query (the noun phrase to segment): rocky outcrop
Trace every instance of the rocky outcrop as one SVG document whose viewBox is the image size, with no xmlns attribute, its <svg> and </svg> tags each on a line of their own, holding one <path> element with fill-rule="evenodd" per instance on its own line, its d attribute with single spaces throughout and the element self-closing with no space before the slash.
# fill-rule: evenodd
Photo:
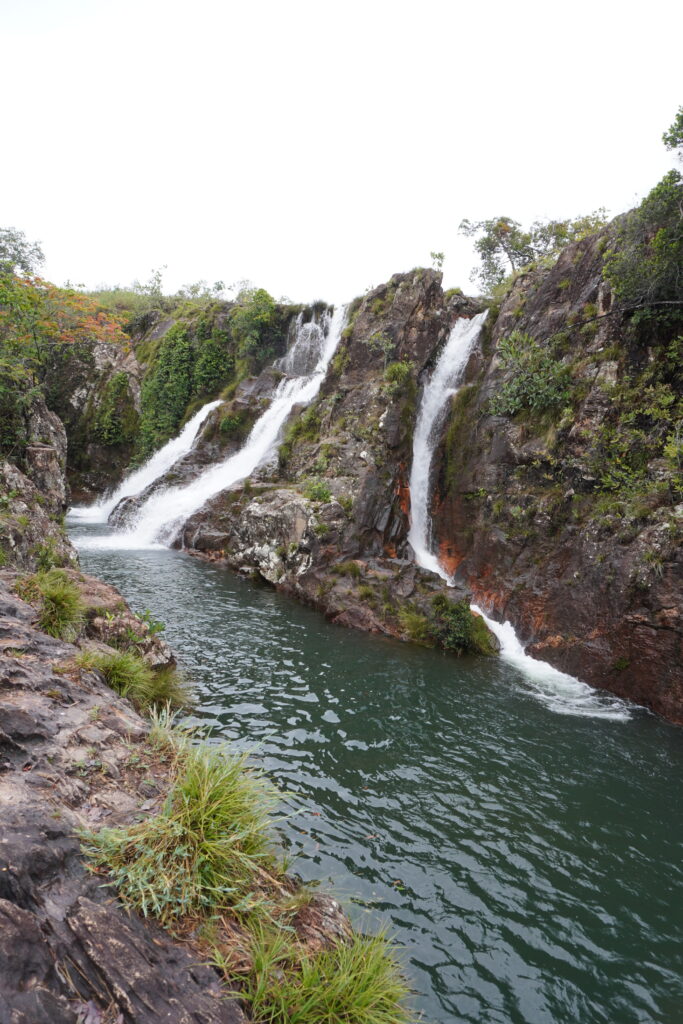
<svg viewBox="0 0 683 1024">
<path fill-rule="evenodd" d="M 52 354 L 52 364 L 47 375 L 46 392 L 47 403 L 63 422 L 69 440 L 67 470 L 75 503 L 86 502 L 118 483 L 124 474 L 133 453 L 139 419 L 142 370 L 131 344 L 93 339 L 87 342 L 79 342 L 56 348 Z"/>
<path fill-rule="evenodd" d="M 664 358 L 661 348 L 635 343 L 626 314 L 616 308 L 602 273 L 602 255 L 609 238 L 605 232 L 567 248 L 554 266 L 521 273 L 499 310 L 492 310 L 444 429 L 434 463 L 433 530 L 442 561 L 464 590 L 498 616 L 511 619 L 531 653 L 593 684 L 646 704 L 675 722 L 683 719 L 680 535 L 683 509 L 672 500 L 676 488 L 661 459 L 652 458 L 645 477 L 653 484 L 639 509 L 611 505 L 595 468 L 595 437 L 612 437 L 614 395 L 624 383 Z M 345 335 L 318 397 L 309 409 L 295 411 L 280 450 L 280 467 L 258 475 L 258 493 L 236 489 L 219 496 L 185 525 L 183 545 L 242 570 L 250 569 L 299 598 L 313 602 L 338 621 L 407 636 L 397 613 L 400 606 L 425 614 L 425 603 L 401 597 L 405 568 L 412 556 L 407 540 L 410 499 L 407 484 L 419 388 L 457 315 L 474 314 L 477 305 L 459 295 L 444 296 L 436 272 L 420 271 L 397 276 L 352 305 Z M 565 407 L 494 416 L 490 402 L 507 387 L 513 370 L 500 359 L 500 342 L 516 331 L 549 348 L 572 382 Z M 353 560 L 360 575 L 339 578 L 334 567 Z M 371 581 L 378 567 L 389 575 L 376 594 Z M 330 494 L 318 507 L 306 495 L 315 495 L 318 483 Z M 421 583 L 438 591 L 441 583 Z"/>
<path fill-rule="evenodd" d="M 80 670 L 75 663 L 76 647 L 38 631 L 35 610 L 10 593 L 6 578 L 0 578 L 0 806 L 2 810 L 2 842 L 0 846 L 0 1021 L 15 1024 L 77 1024 L 81 1022 L 155 1022 L 169 1020 L 186 1024 L 234 1024 L 245 1019 L 235 1000 L 227 998 L 214 971 L 201 965 L 193 952 L 150 924 L 125 911 L 100 877 L 87 871 L 80 855 L 79 828 L 123 824 L 150 813 L 164 795 L 168 770 L 143 742 L 148 728 L 127 702 L 107 688 L 98 673 Z M 113 602 L 112 587 L 96 595 L 96 582 L 88 583 L 93 599 Z"/>
<path fill-rule="evenodd" d="M 449 607 L 468 602 L 468 587 L 446 588 L 441 580 L 415 567 L 407 543 L 407 483 L 418 382 L 459 313 L 472 312 L 476 307 L 462 296 L 444 297 L 435 271 L 416 271 L 397 276 L 352 306 L 341 343 L 317 399 L 306 410 L 294 409 L 279 452 L 279 464 L 263 465 L 247 484 L 221 493 L 186 523 L 177 544 L 241 571 L 256 573 L 282 590 L 321 609 L 332 621 L 401 638 L 437 643 L 444 629 L 433 600 L 440 596 Z M 483 653 L 495 653 L 499 646 L 480 620 L 473 625 L 478 638 L 474 646 Z"/>
<path fill-rule="evenodd" d="M 479 603 L 512 622 L 532 654 L 592 684 L 648 706 L 673 721 L 683 723 L 683 577 L 680 538 L 683 527 L 683 504 L 675 504 L 681 477 L 653 453 L 629 484 L 627 450 L 623 456 L 625 485 L 607 480 L 616 436 L 616 405 L 629 381 L 642 380 L 643 395 L 657 390 L 642 375 L 665 359 L 666 348 L 636 340 L 627 318 L 614 305 L 602 272 L 603 233 L 567 248 L 552 269 L 531 271 L 517 279 L 484 341 L 483 362 L 455 401 L 441 441 L 433 508 L 434 532 L 444 564 L 474 591 Z M 572 375 L 567 403 L 549 412 L 492 415 L 490 401 L 504 389 L 513 371 L 499 359 L 500 342 L 517 329 L 549 348 Z M 648 419 L 635 407 L 624 414 L 646 433 Z M 614 465 L 619 469 L 620 451 L 614 451 Z"/>
<path fill-rule="evenodd" d="M 37 395 L 26 411 L 24 436 L 15 456 L 16 462 L 0 461 L 0 564 L 29 570 L 67 564 L 76 560 L 75 551 L 64 533 L 63 520 L 67 509 L 68 493 L 65 477 L 67 444 L 65 431 L 58 417 L 48 410 L 42 398 Z"/>
</svg>

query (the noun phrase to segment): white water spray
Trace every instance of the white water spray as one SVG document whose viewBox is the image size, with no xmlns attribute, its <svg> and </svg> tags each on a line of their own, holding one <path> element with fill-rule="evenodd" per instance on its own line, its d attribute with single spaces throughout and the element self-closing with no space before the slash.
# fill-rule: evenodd
<svg viewBox="0 0 683 1024">
<path fill-rule="evenodd" d="M 430 380 L 424 389 L 415 429 L 413 445 L 413 461 L 410 474 L 411 526 L 408 538 L 418 565 L 438 575 L 449 584 L 450 578 L 432 549 L 430 505 L 430 473 L 440 426 L 443 422 L 448 399 L 456 393 L 470 355 L 478 337 L 486 315 L 482 313 L 470 320 L 459 319 L 453 328 Z M 532 693 L 557 713 L 624 721 L 630 718 L 629 706 L 618 698 L 598 693 L 589 686 L 549 665 L 526 654 L 510 622 L 498 623 L 486 616 L 478 606 L 472 605 L 472 611 L 480 615 L 500 643 L 500 657 L 517 669 L 523 676 Z"/>
<path fill-rule="evenodd" d="M 173 464 L 189 452 L 201 428 L 211 411 L 221 404 L 220 399 L 205 404 L 185 425 L 179 434 L 168 442 L 145 463 L 126 477 L 115 491 L 95 504 L 88 506 L 75 506 L 69 512 L 69 518 L 91 523 L 105 523 L 111 512 L 122 498 L 139 494 L 169 470 Z"/>
<path fill-rule="evenodd" d="M 274 367 L 292 377 L 308 376 L 315 371 L 316 366 L 323 354 L 326 336 L 326 329 L 329 330 L 329 315 L 326 311 L 319 321 L 315 313 L 310 321 L 303 323 L 304 311 L 298 314 L 294 327 L 295 340 L 284 357 L 275 361 Z"/>
<path fill-rule="evenodd" d="M 448 577 L 431 548 L 431 520 L 429 512 L 430 476 L 438 430 L 444 419 L 448 399 L 456 394 L 469 358 L 480 332 L 488 311 L 484 311 L 471 319 L 459 318 L 456 322 L 429 381 L 424 388 L 413 438 L 413 458 L 409 483 L 411 499 L 411 523 L 408 540 L 413 549 L 418 565 L 441 576 L 447 582 Z"/>
<path fill-rule="evenodd" d="M 79 542 L 80 547 L 137 549 L 171 545 L 186 520 L 219 492 L 246 478 L 274 453 L 282 427 L 294 406 L 298 404 L 307 405 L 317 394 L 340 339 L 345 319 L 346 306 L 336 309 L 333 316 L 328 316 L 322 349 L 311 375 L 282 379 L 268 408 L 255 423 L 249 436 L 241 449 L 222 462 L 207 469 L 189 484 L 165 489 L 150 496 L 139 511 L 133 525 L 123 532 L 100 537 L 83 538 Z M 308 345 L 311 339 L 307 334 L 301 338 L 301 345 Z"/>
</svg>

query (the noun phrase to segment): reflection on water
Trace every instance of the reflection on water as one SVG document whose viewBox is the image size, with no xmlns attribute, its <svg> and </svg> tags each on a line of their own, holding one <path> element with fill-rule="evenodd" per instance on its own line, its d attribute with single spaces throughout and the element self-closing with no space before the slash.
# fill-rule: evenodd
<svg viewBox="0 0 683 1024">
<path fill-rule="evenodd" d="M 168 624 L 166 635 L 199 685 L 200 717 L 241 747 L 256 747 L 279 784 L 296 795 L 303 810 L 285 825 L 288 842 L 301 854 L 296 867 L 305 878 L 322 877 L 351 899 L 350 912 L 358 923 L 387 922 L 403 946 L 419 1009 L 432 1024 L 464 1021 L 491 1024 L 674 1024 L 681 1006 L 681 823 L 675 804 L 683 774 L 683 733 L 636 708 L 627 722 L 556 715 L 541 704 L 514 665 L 480 659 L 460 659 L 331 626 L 316 613 L 224 571 L 170 551 L 127 552 L 83 550 L 83 567 L 118 585 L 136 610 L 150 609 Z"/>
</svg>

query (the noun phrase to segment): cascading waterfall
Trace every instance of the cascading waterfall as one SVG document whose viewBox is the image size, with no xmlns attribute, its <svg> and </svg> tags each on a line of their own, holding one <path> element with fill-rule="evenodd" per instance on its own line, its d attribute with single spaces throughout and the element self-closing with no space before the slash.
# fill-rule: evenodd
<svg viewBox="0 0 683 1024">
<path fill-rule="evenodd" d="M 274 367 L 292 377 L 306 376 L 314 372 L 317 364 L 323 353 L 325 343 L 326 333 L 329 329 L 330 314 L 324 311 L 320 321 L 315 313 L 310 321 L 304 322 L 304 315 L 303 311 L 298 314 L 294 327 L 294 334 L 295 340 L 284 357 L 275 361 Z"/>
<path fill-rule="evenodd" d="M 488 311 L 484 311 L 471 319 L 459 318 L 456 322 L 430 379 L 424 388 L 413 439 L 413 457 L 409 483 L 411 499 L 411 523 L 408 539 L 413 549 L 418 565 L 439 575 L 447 582 L 448 577 L 431 547 L 431 518 L 429 514 L 430 479 L 433 456 L 439 428 L 444 420 L 447 402 L 457 391 L 470 355 L 477 340 Z"/>
<path fill-rule="evenodd" d="M 456 392 L 486 316 L 485 312 L 469 320 L 462 318 L 457 320 L 429 381 L 424 388 L 413 439 L 413 457 L 410 477 L 411 525 L 408 537 L 418 565 L 438 575 L 449 584 L 450 578 L 433 550 L 431 531 L 430 502 L 430 478 L 434 451 L 447 409 L 447 402 Z M 500 643 L 500 656 L 519 671 L 533 694 L 545 702 L 550 709 L 560 713 L 625 721 L 631 717 L 627 704 L 619 699 L 598 693 L 584 683 L 544 662 L 527 655 L 510 622 L 498 623 L 490 618 L 475 604 L 471 610 L 481 615 Z"/>
<path fill-rule="evenodd" d="M 111 512 L 122 498 L 137 495 L 167 472 L 173 464 L 189 452 L 201 428 L 211 411 L 221 404 L 220 399 L 205 404 L 185 425 L 179 434 L 168 442 L 139 468 L 128 475 L 110 495 L 90 506 L 77 506 L 70 509 L 69 517 L 83 522 L 98 523 L 106 522 Z"/>
<path fill-rule="evenodd" d="M 132 526 L 120 533 L 99 537 L 84 538 L 80 543 L 82 547 L 137 549 L 171 545 L 186 520 L 219 492 L 246 478 L 273 454 L 283 425 L 295 405 L 307 405 L 317 394 L 340 339 L 347 307 L 338 307 L 332 316 L 326 315 L 323 345 L 312 373 L 292 378 L 286 377 L 279 384 L 269 406 L 254 425 L 243 447 L 224 461 L 207 469 L 189 484 L 165 489 L 152 494 L 140 509 Z M 294 345 L 309 348 L 318 341 L 309 332 L 302 332 Z M 297 358 L 304 355 L 299 351 Z"/>
</svg>

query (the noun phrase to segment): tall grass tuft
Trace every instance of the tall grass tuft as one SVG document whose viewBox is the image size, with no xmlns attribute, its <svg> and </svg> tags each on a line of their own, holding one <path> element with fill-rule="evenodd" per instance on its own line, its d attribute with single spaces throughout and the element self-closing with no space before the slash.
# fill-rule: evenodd
<svg viewBox="0 0 683 1024">
<path fill-rule="evenodd" d="M 177 707 L 186 707 L 190 701 L 190 694 L 187 685 L 175 668 L 169 667 L 154 669 L 149 666 L 140 655 L 132 651 L 117 651 L 105 652 L 86 650 L 79 655 L 77 660 L 80 667 L 88 669 L 96 669 L 102 673 L 110 687 L 123 696 L 131 699 L 138 708 L 145 711 L 166 706 Z"/>
<path fill-rule="evenodd" d="M 78 588 L 63 569 L 51 568 L 24 579 L 17 584 L 17 592 L 25 599 L 40 606 L 38 624 L 43 631 L 56 638 L 71 641 L 77 638 L 85 617 L 85 608 Z"/>
<path fill-rule="evenodd" d="M 257 893 L 260 871 L 275 864 L 269 832 L 271 813 L 278 801 L 277 790 L 258 772 L 246 768 L 246 755 L 235 755 L 222 746 L 192 747 L 186 744 L 180 748 L 177 778 L 159 814 L 125 829 L 106 829 L 82 835 L 85 851 L 96 865 L 107 867 L 123 901 L 147 916 L 155 916 L 167 927 L 185 916 L 209 913 L 225 907 L 248 913 L 259 900 Z"/>
<path fill-rule="evenodd" d="M 244 988 L 240 994 L 250 1003 L 250 1018 L 263 1024 L 321 1024 L 328 1021 L 337 1024 L 408 1024 L 414 1018 L 405 1004 L 409 991 L 403 977 L 401 967 L 391 946 L 383 935 L 370 937 L 356 933 L 347 941 L 339 943 L 330 949 L 311 953 L 298 946 L 289 932 L 260 929 L 255 933 L 251 950 L 253 968 L 246 982 L 243 975 L 232 974 L 226 960 L 217 952 L 214 962 L 230 981 L 239 981 Z"/>
</svg>

